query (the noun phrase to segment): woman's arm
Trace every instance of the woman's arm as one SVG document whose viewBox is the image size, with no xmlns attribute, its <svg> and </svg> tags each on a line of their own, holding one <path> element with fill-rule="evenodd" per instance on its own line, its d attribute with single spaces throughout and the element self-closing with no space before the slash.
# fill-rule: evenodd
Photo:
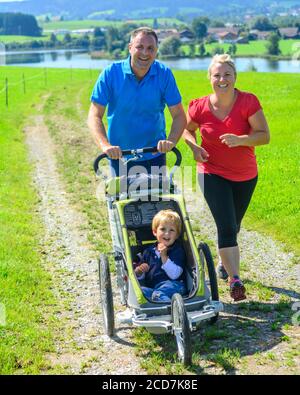
<svg viewBox="0 0 300 395">
<path fill-rule="evenodd" d="M 190 117 L 188 113 L 187 114 L 187 124 L 186 128 L 183 133 L 183 138 L 186 143 L 191 149 L 193 153 L 194 157 L 194 159 L 198 162 L 206 162 L 208 159 L 209 155 L 205 149 L 201 147 L 197 144 L 196 133 L 197 128 L 198 129 L 199 125 L 193 121 Z"/>
<path fill-rule="evenodd" d="M 220 137 L 221 141 L 229 147 L 246 146 L 257 146 L 261 145 L 268 144 L 270 140 L 270 134 L 268 125 L 266 119 L 262 110 L 260 110 L 247 119 L 251 127 L 251 131 L 249 135 L 244 135 L 238 136 L 234 134 L 225 134 Z"/>
</svg>

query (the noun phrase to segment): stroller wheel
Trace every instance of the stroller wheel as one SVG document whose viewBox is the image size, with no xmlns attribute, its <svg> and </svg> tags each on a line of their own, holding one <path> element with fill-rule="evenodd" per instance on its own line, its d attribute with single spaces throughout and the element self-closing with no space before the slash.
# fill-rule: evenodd
<svg viewBox="0 0 300 395">
<path fill-rule="evenodd" d="M 200 255 L 202 262 L 204 271 L 208 274 L 208 284 L 210 291 L 212 300 L 217 301 L 219 301 L 218 285 L 217 280 L 215 268 L 213 260 L 209 246 L 206 243 L 200 242 L 198 246 L 199 255 Z M 216 315 L 216 316 L 210 319 L 210 323 L 212 324 L 216 322 L 218 318 L 219 314 Z"/>
<path fill-rule="evenodd" d="M 102 308 L 103 317 L 105 334 L 112 338 L 114 332 L 114 313 L 113 298 L 111 281 L 110 274 L 109 264 L 107 256 L 101 253 L 99 261 L 99 275 L 100 293 L 100 297 Z"/>
<path fill-rule="evenodd" d="M 183 300 L 181 295 L 177 293 L 173 295 L 171 303 L 171 311 L 173 326 L 173 331 L 176 338 L 177 345 L 178 351 L 178 356 L 181 362 L 186 366 L 191 365 L 192 360 L 191 336 L 188 319 Z"/>
</svg>

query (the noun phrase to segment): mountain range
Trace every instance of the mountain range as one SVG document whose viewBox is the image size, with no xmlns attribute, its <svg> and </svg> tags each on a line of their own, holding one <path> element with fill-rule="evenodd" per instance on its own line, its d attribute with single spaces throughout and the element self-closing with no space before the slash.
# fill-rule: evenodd
<svg viewBox="0 0 300 395">
<path fill-rule="evenodd" d="M 258 15 L 275 14 L 288 11 L 293 7 L 298 7 L 300 10 L 300 0 L 293 1 L 279 0 L 272 2 L 268 0 L 245 0 L 241 1 L 233 0 L 217 0 L 213 2 L 205 0 L 96 0 L 53 0 L 49 1 L 33 0 L 24 0 L 26 1 L 0 2 L 0 12 L 20 12 L 32 14 L 36 16 L 45 14 L 63 16 L 67 19 L 94 18 L 97 19 L 132 19 L 162 17 L 174 17 L 191 18 L 196 16 L 219 17 L 239 16 L 242 18 L 246 14 L 254 14 Z"/>
</svg>

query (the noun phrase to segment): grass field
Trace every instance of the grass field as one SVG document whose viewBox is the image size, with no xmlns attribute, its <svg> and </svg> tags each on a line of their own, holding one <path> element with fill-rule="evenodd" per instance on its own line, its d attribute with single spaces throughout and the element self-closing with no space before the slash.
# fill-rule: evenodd
<svg viewBox="0 0 300 395">
<path fill-rule="evenodd" d="M 43 256 L 40 245 L 44 231 L 37 213 L 38 197 L 31 180 L 32 169 L 29 163 L 22 130 L 30 115 L 36 112 L 36 105 L 45 93 L 51 93 L 51 99 L 46 107 L 46 115 L 61 111 L 66 118 L 76 123 L 82 118 L 74 106 L 74 97 L 78 96 L 83 109 L 87 113 L 91 88 L 97 76 L 97 71 L 73 70 L 72 77 L 67 70 L 48 70 L 47 86 L 45 86 L 44 71 L 39 69 L 0 67 L 0 112 L 6 116 L 0 119 L 1 132 L 0 139 L 1 154 L 0 159 L 1 195 L 0 218 L 0 304 L 6 309 L 6 326 L 0 325 L 0 374 L 25 373 L 39 373 L 50 370 L 44 358 L 45 353 L 53 349 L 53 337 L 59 323 L 52 318 L 58 302 L 51 293 L 51 285 L 53 280 L 43 267 Z M 286 243 L 287 248 L 300 254 L 300 181 L 299 168 L 300 146 L 300 113 L 299 104 L 300 74 L 262 73 L 239 73 L 237 86 L 241 89 L 250 91 L 258 95 L 268 120 L 271 132 L 271 144 L 256 149 L 259 168 L 259 182 L 244 223 L 246 227 L 258 230 Z M 94 240 L 93 234 L 98 234 L 95 248 L 109 250 L 109 234 L 105 231 L 104 220 L 95 216 L 95 204 L 91 197 L 93 193 L 90 181 L 91 171 L 88 167 L 92 161 L 95 147 L 83 153 L 80 145 L 61 145 L 61 155 L 66 157 L 60 170 L 77 205 L 88 217 L 90 226 L 90 240 Z M 177 71 L 175 75 L 186 106 L 191 99 L 210 93 L 210 88 L 205 72 L 191 72 Z M 193 163 L 191 152 L 181 141 L 179 147 L 183 154 L 184 164 L 188 165 Z M 5 107 L 4 81 L 7 76 L 10 85 L 9 108 Z M 23 72 L 28 80 L 25 96 L 21 84 Z M 237 359 L 239 354 L 231 353 L 228 358 Z M 169 128 L 171 118 L 167 115 L 167 123 Z M 59 111 L 59 105 L 64 107 Z M 49 128 L 55 130 L 55 125 Z M 85 140 L 84 134 L 80 139 Z"/>
<path fill-rule="evenodd" d="M 51 291 L 53 280 L 50 275 L 43 267 L 43 255 L 40 241 L 43 237 L 44 231 L 37 210 L 39 200 L 32 182 L 32 168 L 28 160 L 28 154 L 24 141 L 23 127 L 28 121 L 28 117 L 34 113 L 36 104 L 40 101 L 41 94 L 45 92 L 45 81 L 42 75 L 28 82 L 28 94 L 24 95 L 21 86 L 21 70 L 16 68 L 0 68 L 0 111 L 2 115 L 0 121 L 0 175 L 1 179 L 0 188 L 0 336 L 0 374 L 35 374 L 50 369 L 44 357 L 45 353 L 53 350 L 53 334 L 57 328 L 57 321 L 52 317 L 57 305 L 57 301 Z M 55 76 L 48 75 L 48 85 L 47 89 L 52 90 L 56 86 L 61 86 L 66 79 L 64 73 L 55 72 Z M 5 97 L 2 89 L 5 77 L 9 82 L 9 108 L 5 104 Z M 36 76 L 37 70 L 27 70 L 25 72 L 28 79 Z"/>
<path fill-rule="evenodd" d="M 247 44 L 236 44 L 237 50 L 235 56 L 261 56 L 267 53 L 266 45 L 268 40 L 259 40 L 257 41 L 251 41 Z M 300 40 L 280 40 L 280 48 L 282 56 L 292 56 L 296 51 L 300 51 L 297 48 L 297 43 L 300 47 Z M 205 49 L 207 53 L 212 53 L 213 49 L 217 48 L 223 48 L 225 53 L 229 50 L 230 44 L 226 43 L 224 44 L 214 43 L 209 44 L 205 44 Z M 182 48 L 187 55 L 189 53 L 189 49 L 187 45 L 184 45 Z"/>
<path fill-rule="evenodd" d="M 85 29 L 97 27 L 104 27 L 113 26 L 118 27 L 122 25 L 127 22 L 136 23 L 138 25 L 142 25 L 153 26 L 153 17 L 148 19 L 136 19 L 128 21 L 117 21 L 95 20 L 79 20 L 50 22 L 44 23 L 46 22 L 39 22 L 40 27 L 41 27 L 45 30 L 51 30 L 68 29 L 70 30 Z M 175 18 L 158 18 L 158 23 L 163 26 L 183 25 L 181 21 Z"/>
</svg>

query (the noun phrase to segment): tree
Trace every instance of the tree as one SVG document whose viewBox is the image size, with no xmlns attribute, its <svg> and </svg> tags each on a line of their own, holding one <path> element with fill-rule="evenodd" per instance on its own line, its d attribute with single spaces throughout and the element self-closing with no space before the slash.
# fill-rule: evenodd
<svg viewBox="0 0 300 395">
<path fill-rule="evenodd" d="M 235 43 L 233 43 L 229 46 L 228 51 L 228 53 L 231 55 L 235 55 L 237 50 L 237 47 Z"/>
<path fill-rule="evenodd" d="M 199 53 L 200 57 L 201 57 L 205 56 L 206 52 L 206 51 L 203 41 L 199 46 Z"/>
<path fill-rule="evenodd" d="M 0 30 L 1 34 L 12 35 L 41 36 L 42 29 L 38 25 L 36 18 L 32 15 L 25 14 L 19 13 L 0 13 Z"/>
<path fill-rule="evenodd" d="M 166 55 L 177 56 L 179 55 L 179 51 L 181 46 L 181 43 L 180 39 L 174 36 L 172 36 L 163 40 L 161 44 L 160 45 L 160 50 L 159 50 L 162 55 Z"/>
<path fill-rule="evenodd" d="M 195 35 L 198 40 L 201 40 L 206 36 L 207 32 L 207 25 L 203 22 L 203 18 L 202 17 L 198 17 L 198 18 L 193 19 L 192 24 L 192 29 Z"/>
<path fill-rule="evenodd" d="M 224 53 L 224 49 L 222 47 L 218 46 L 216 46 L 216 47 L 212 49 L 212 55 L 221 54 L 223 54 Z"/>
<path fill-rule="evenodd" d="M 104 37 L 104 33 L 100 27 L 96 27 L 94 30 L 93 35 L 95 38 L 98 37 Z"/>
<path fill-rule="evenodd" d="M 194 43 L 190 43 L 189 46 L 189 55 L 192 57 L 196 56 L 195 55 L 195 45 Z"/>
<path fill-rule="evenodd" d="M 252 28 L 255 29 L 262 31 L 268 31 L 273 30 L 277 27 L 270 22 L 268 18 L 263 16 L 258 16 L 254 21 L 252 25 Z"/>
<path fill-rule="evenodd" d="M 106 46 L 108 51 L 111 52 L 117 48 L 112 43 L 119 40 L 119 33 L 118 29 L 112 26 L 109 26 L 105 33 Z"/>
<path fill-rule="evenodd" d="M 267 53 L 270 55 L 279 55 L 281 52 L 279 46 L 280 37 L 279 37 L 277 33 L 274 32 L 269 35 L 267 44 L 266 45 L 267 49 Z"/>
<path fill-rule="evenodd" d="M 51 33 L 50 38 L 50 42 L 54 44 L 55 45 L 56 44 L 58 40 L 55 34 L 53 33 Z"/>
<path fill-rule="evenodd" d="M 67 44 L 71 42 L 72 41 L 72 37 L 71 37 L 70 33 L 66 33 L 63 40 L 65 44 L 66 42 Z"/>
</svg>

